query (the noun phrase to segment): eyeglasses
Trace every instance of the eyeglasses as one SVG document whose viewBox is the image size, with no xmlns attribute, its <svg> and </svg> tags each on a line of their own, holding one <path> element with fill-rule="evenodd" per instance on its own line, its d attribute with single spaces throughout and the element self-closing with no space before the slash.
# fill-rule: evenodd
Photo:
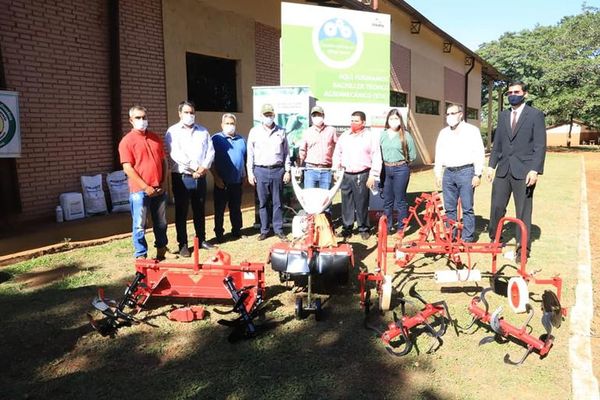
<svg viewBox="0 0 600 400">
<path fill-rule="evenodd" d="M 458 111 L 456 112 L 448 112 L 447 111 L 446 116 L 455 115 L 460 113 L 462 112 Z"/>
</svg>

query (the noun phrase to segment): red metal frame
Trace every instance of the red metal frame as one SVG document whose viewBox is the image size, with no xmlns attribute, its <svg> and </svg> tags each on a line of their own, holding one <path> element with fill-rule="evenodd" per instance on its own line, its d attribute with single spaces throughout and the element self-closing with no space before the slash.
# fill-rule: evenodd
<svg viewBox="0 0 600 400">
<path fill-rule="evenodd" d="M 199 264 L 198 238 L 194 241 L 193 263 L 189 264 L 159 262 L 158 260 L 138 259 L 135 265 L 136 271 L 145 275 L 135 294 L 138 306 L 144 305 L 151 296 L 168 297 L 219 299 L 231 299 L 231 295 L 222 281 L 227 277 L 231 277 L 237 288 L 247 288 L 248 295 L 244 301 L 245 308 L 249 312 L 260 295 L 263 299 L 265 295 L 265 287 L 264 264 L 243 262 L 238 265 L 232 265 L 230 255 L 220 250 L 205 263 Z"/>
<path fill-rule="evenodd" d="M 462 223 L 448 219 L 445 214 L 440 194 L 434 193 L 423 193 L 415 200 L 415 204 L 408 209 L 408 217 L 403 220 L 404 229 L 395 236 L 396 240 L 393 246 L 388 246 L 387 221 L 385 216 L 381 217 L 378 224 L 377 267 L 375 273 L 363 272 L 359 273 L 358 277 L 360 284 L 361 307 L 365 305 L 367 281 L 374 281 L 378 292 L 380 292 L 383 279 L 387 273 L 387 253 L 402 254 L 402 258 L 396 258 L 395 263 L 402 268 L 407 266 L 412 260 L 416 254 L 434 254 L 447 255 L 458 266 L 463 265 L 459 253 L 465 253 L 467 257 L 466 267 L 472 269 L 471 253 L 484 254 L 492 255 L 491 272 L 495 276 L 498 272 L 497 263 L 497 256 L 502 253 L 503 244 L 500 240 L 502 229 L 505 223 L 511 222 L 517 224 L 521 232 L 521 249 L 527 249 L 527 238 L 525 225 L 520 219 L 509 217 L 504 217 L 499 221 L 496 231 L 494 241 L 490 243 L 475 243 L 465 242 L 461 239 Z M 526 252 L 522 251 L 517 273 L 528 282 L 532 281 L 537 284 L 550 284 L 556 288 L 559 301 L 562 293 L 562 278 L 555 276 L 550 279 L 538 279 L 534 277 L 534 273 L 528 273 L 526 267 L 527 261 Z M 413 222 L 419 224 L 418 238 L 414 240 L 403 241 L 405 235 Z M 420 213 L 421 204 L 425 207 L 421 217 Z M 565 316 L 567 312 L 564 307 L 562 312 Z"/>
</svg>

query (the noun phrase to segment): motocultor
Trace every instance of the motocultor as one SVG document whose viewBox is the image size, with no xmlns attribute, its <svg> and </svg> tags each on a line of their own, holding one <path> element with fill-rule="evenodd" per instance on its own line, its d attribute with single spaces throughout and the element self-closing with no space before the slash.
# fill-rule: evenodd
<svg viewBox="0 0 600 400">
<path fill-rule="evenodd" d="M 316 321 L 322 318 L 322 306 L 321 299 L 313 295 L 312 290 L 313 279 L 343 284 L 347 283 L 350 268 L 354 265 L 353 247 L 347 243 L 337 243 L 330 221 L 324 212 L 331 203 L 342 182 L 344 171 L 335 169 L 323 168 L 309 168 L 323 172 L 331 172 L 335 180 L 335 184 L 330 189 L 318 188 L 301 188 L 296 178 L 301 177 L 301 172 L 307 169 L 292 167 L 292 185 L 295 194 L 304 211 L 304 215 L 294 216 L 292 232 L 294 239 L 290 242 L 278 242 L 271 247 L 269 258 L 273 270 L 279 273 L 281 282 L 293 281 L 295 286 L 307 286 L 307 298 L 305 304 L 302 297 L 297 295 L 295 305 L 295 317 L 302 320 L 307 313 L 314 313 Z"/>
<path fill-rule="evenodd" d="M 134 279 L 126 288 L 123 298 L 119 301 L 111 300 L 104 297 L 104 289 L 99 289 L 97 297 L 92 301 L 92 306 L 103 314 L 104 318 L 96 320 L 89 314 L 90 321 L 93 327 L 104 335 L 113 335 L 119 327 L 145 321 L 135 317 L 151 297 L 166 297 L 214 299 L 233 299 L 234 305 L 230 312 L 237 312 L 240 316 L 232 321 L 218 321 L 221 323 L 235 328 L 229 339 L 253 336 L 257 330 L 252 320 L 259 314 L 264 301 L 265 291 L 264 264 L 244 262 L 232 266 L 229 254 L 219 250 L 204 263 L 199 263 L 199 245 L 197 237 L 194 243 L 193 263 L 189 264 L 160 262 L 156 260 L 137 259 L 135 264 L 136 272 Z M 169 315 L 170 319 L 187 322 L 204 317 L 204 310 L 200 305 L 172 310 Z"/>
<path fill-rule="evenodd" d="M 484 338 L 478 343 L 481 345 L 495 341 L 503 342 L 512 341 L 525 346 L 526 350 L 520 360 L 516 361 L 512 361 L 509 354 L 506 354 L 504 358 L 505 363 L 513 365 L 521 365 L 532 352 L 537 352 L 542 359 L 548 354 L 554 343 L 554 336 L 552 336 L 552 327 L 559 328 L 562 320 L 562 310 L 557 297 L 553 292 L 546 290 L 542 296 L 542 324 L 547 332 L 538 338 L 530 334 L 529 324 L 533 317 L 534 313 L 533 308 L 527 303 L 527 310 L 528 314 L 525 322 L 521 327 L 517 327 L 507 322 L 501 315 L 502 311 L 502 307 L 498 307 L 494 312 L 490 314 L 489 309 L 489 304 L 486 298 L 487 293 L 494 290 L 492 288 L 487 288 L 482 290 L 480 295 L 473 298 L 468 308 L 473 317 L 471 324 L 465 329 L 468 329 L 477 322 L 487 324 L 496 335 Z M 478 305 L 483 303 L 484 309 Z"/>
<path fill-rule="evenodd" d="M 388 352 L 395 356 L 403 356 L 410 353 L 415 344 L 416 337 L 423 332 L 432 337 L 431 345 L 427 353 L 435 352 L 443 343 L 442 337 L 446 332 L 448 323 L 455 325 L 451 318 L 447 305 L 445 301 L 440 301 L 432 303 L 427 303 L 415 290 L 417 283 L 414 283 L 409 290 L 409 295 L 425 305 L 422 309 L 411 316 L 406 314 L 406 303 L 414 305 L 413 302 L 405 298 L 399 298 L 402 316 L 399 319 L 394 312 L 394 321 L 389 323 L 386 330 L 383 331 L 375 327 L 368 322 L 369 314 L 367 314 L 365 321 L 365 326 L 369 329 L 376 331 L 385 345 Z"/>
</svg>

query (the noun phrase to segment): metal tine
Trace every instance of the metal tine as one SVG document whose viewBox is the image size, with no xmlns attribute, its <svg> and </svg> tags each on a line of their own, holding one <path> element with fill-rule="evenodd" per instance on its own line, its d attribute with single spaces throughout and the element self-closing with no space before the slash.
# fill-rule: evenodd
<svg viewBox="0 0 600 400">
<path fill-rule="evenodd" d="M 421 296 L 416 290 L 415 288 L 418 282 L 415 282 L 411 287 L 409 290 L 409 295 L 414 298 L 415 298 L 424 304 L 428 304 Z"/>
<path fill-rule="evenodd" d="M 385 349 L 392 355 L 400 357 L 410 353 L 413 347 L 413 342 L 411 341 L 404 328 L 400 319 L 397 323 L 400 329 L 402 338 L 404 339 L 405 343 L 404 349 L 400 351 L 395 351 L 392 346 L 388 344 Z"/>
<path fill-rule="evenodd" d="M 489 311 L 489 304 L 486 299 L 485 296 L 486 296 L 488 292 L 493 291 L 493 288 L 489 287 L 482 290 L 480 296 L 480 301 L 484 304 L 486 313 L 490 312 Z"/>
<path fill-rule="evenodd" d="M 541 321 L 547 333 L 547 337 L 551 337 L 552 327 L 553 329 L 552 320 L 552 316 L 553 316 L 552 312 L 544 312 Z"/>
<path fill-rule="evenodd" d="M 457 319 L 452 318 L 450 313 L 446 302 L 442 300 L 431 304 L 434 305 L 432 306 L 439 307 L 439 306 L 443 307 L 445 313 L 445 317 L 450 324 L 454 327 L 454 329 L 456 336 L 459 336 L 458 323 Z"/>
<path fill-rule="evenodd" d="M 513 365 L 516 366 L 521 365 L 533 350 L 533 346 L 528 346 L 523 356 L 519 361 L 515 362 L 510 359 L 510 355 L 507 353 L 504 358 L 504 362 L 509 365 Z"/>
</svg>

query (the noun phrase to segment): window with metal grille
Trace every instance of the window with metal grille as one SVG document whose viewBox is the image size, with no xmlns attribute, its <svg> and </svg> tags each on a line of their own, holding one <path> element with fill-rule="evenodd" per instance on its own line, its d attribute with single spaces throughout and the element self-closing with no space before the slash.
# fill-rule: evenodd
<svg viewBox="0 0 600 400">
<path fill-rule="evenodd" d="M 237 79 L 238 61 L 192 53 L 187 52 L 186 57 L 187 82 L 188 100 L 194 101 L 197 111 L 239 112 L 237 96 Z"/>
</svg>

